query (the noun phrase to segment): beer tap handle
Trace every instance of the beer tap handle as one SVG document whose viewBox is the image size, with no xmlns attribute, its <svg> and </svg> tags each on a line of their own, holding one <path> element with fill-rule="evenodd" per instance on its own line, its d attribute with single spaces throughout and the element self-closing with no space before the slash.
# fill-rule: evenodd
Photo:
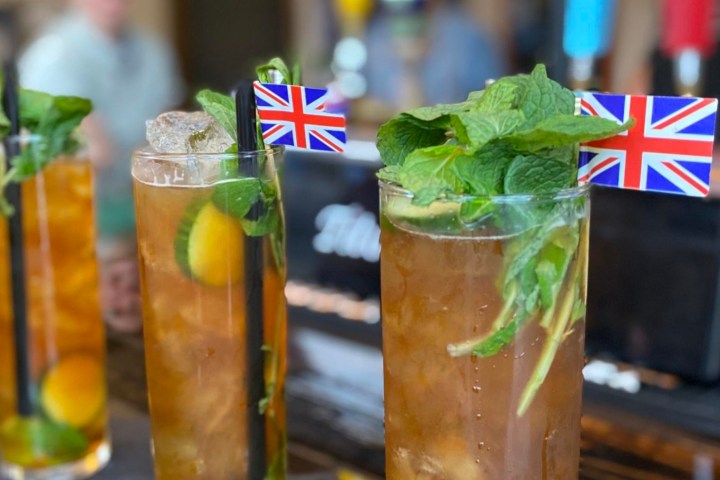
<svg viewBox="0 0 720 480">
<path fill-rule="evenodd" d="M 713 8 L 714 4 L 712 0 L 665 0 L 663 6 L 663 26 L 661 43 L 664 54 L 673 59 L 673 69 L 675 85 L 678 94 L 695 96 L 699 95 L 702 88 L 703 59 L 714 52 L 716 41 L 713 26 Z"/>
<path fill-rule="evenodd" d="M 615 8 L 616 4 L 615 0 L 567 0 L 565 9 L 564 24 L 563 47 L 570 60 L 568 68 L 568 80 L 572 89 L 587 89 L 593 80 L 595 62 L 597 58 L 607 53 L 611 44 Z"/>
</svg>

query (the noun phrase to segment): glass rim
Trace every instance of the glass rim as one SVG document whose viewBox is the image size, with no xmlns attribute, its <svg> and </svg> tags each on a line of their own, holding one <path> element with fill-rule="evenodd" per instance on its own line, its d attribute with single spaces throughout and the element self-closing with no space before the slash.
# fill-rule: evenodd
<svg viewBox="0 0 720 480">
<path fill-rule="evenodd" d="M 591 188 L 591 183 L 585 183 L 577 186 L 564 189 L 554 192 L 535 194 L 511 194 L 489 195 L 455 194 L 445 194 L 433 201 L 433 203 L 442 202 L 462 203 L 467 201 L 480 200 L 498 204 L 511 204 L 550 201 L 567 200 L 587 196 Z M 398 184 L 382 180 L 378 180 L 378 182 L 381 192 L 387 192 L 395 196 L 410 198 L 414 198 L 414 194 Z"/>
<path fill-rule="evenodd" d="M 174 161 L 186 160 L 189 156 L 199 159 L 217 159 L 219 160 L 243 158 L 252 158 L 270 154 L 275 155 L 282 154 L 286 148 L 281 145 L 270 145 L 263 149 L 234 152 L 203 153 L 157 152 L 149 145 L 144 146 L 133 150 L 133 158 Z"/>
</svg>

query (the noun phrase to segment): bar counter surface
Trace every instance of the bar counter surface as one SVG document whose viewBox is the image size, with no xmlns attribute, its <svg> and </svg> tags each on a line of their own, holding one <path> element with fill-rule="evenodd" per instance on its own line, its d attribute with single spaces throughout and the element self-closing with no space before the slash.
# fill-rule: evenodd
<svg viewBox="0 0 720 480">
<path fill-rule="evenodd" d="M 691 435 L 681 429 L 669 426 L 664 422 L 656 421 L 586 401 L 584 405 L 581 470 L 580 479 L 585 480 L 707 480 L 720 479 L 720 440 Z M 109 376 L 114 454 L 110 465 L 95 478 L 99 480 L 149 480 L 153 479 L 150 449 L 150 429 L 145 396 L 141 338 L 120 336 L 111 333 L 109 341 Z M 298 432 L 298 423 L 293 429 L 293 415 L 304 414 L 304 410 L 293 412 L 293 402 L 290 400 L 290 458 L 291 480 L 375 480 L 381 477 L 361 471 L 366 465 L 359 461 L 343 462 L 293 438 L 293 431 Z M 383 453 L 376 448 L 371 452 L 356 457 L 377 459 Z"/>
</svg>

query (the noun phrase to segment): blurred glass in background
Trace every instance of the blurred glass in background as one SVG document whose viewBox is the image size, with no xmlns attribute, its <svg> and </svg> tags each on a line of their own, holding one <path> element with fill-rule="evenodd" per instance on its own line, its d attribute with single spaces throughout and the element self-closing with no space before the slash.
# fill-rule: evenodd
<svg viewBox="0 0 720 480">
<path fill-rule="evenodd" d="M 103 262 L 104 310 L 111 325 L 124 330 L 139 329 L 139 313 L 134 238 L 133 200 L 129 164 L 132 150 L 145 143 L 145 121 L 181 103 L 183 90 L 173 50 L 167 43 L 136 28 L 130 20 L 131 0 L 71 0 L 23 52 L 19 61 L 20 80 L 24 87 L 61 95 L 74 95 L 91 98 L 96 111 L 82 126 L 95 170 L 96 205 L 99 239 L 99 253 Z"/>
</svg>

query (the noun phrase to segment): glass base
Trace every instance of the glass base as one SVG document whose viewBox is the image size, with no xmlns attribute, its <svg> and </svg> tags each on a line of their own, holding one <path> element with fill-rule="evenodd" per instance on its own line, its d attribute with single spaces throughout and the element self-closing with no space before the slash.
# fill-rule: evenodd
<svg viewBox="0 0 720 480">
<path fill-rule="evenodd" d="M 111 457 L 111 447 L 110 440 L 106 438 L 92 451 L 82 459 L 72 463 L 43 468 L 35 468 L 31 469 L 13 464 L 4 464 L 0 465 L 0 478 L 11 480 L 79 480 L 88 478 L 96 473 L 107 465 Z"/>
</svg>

